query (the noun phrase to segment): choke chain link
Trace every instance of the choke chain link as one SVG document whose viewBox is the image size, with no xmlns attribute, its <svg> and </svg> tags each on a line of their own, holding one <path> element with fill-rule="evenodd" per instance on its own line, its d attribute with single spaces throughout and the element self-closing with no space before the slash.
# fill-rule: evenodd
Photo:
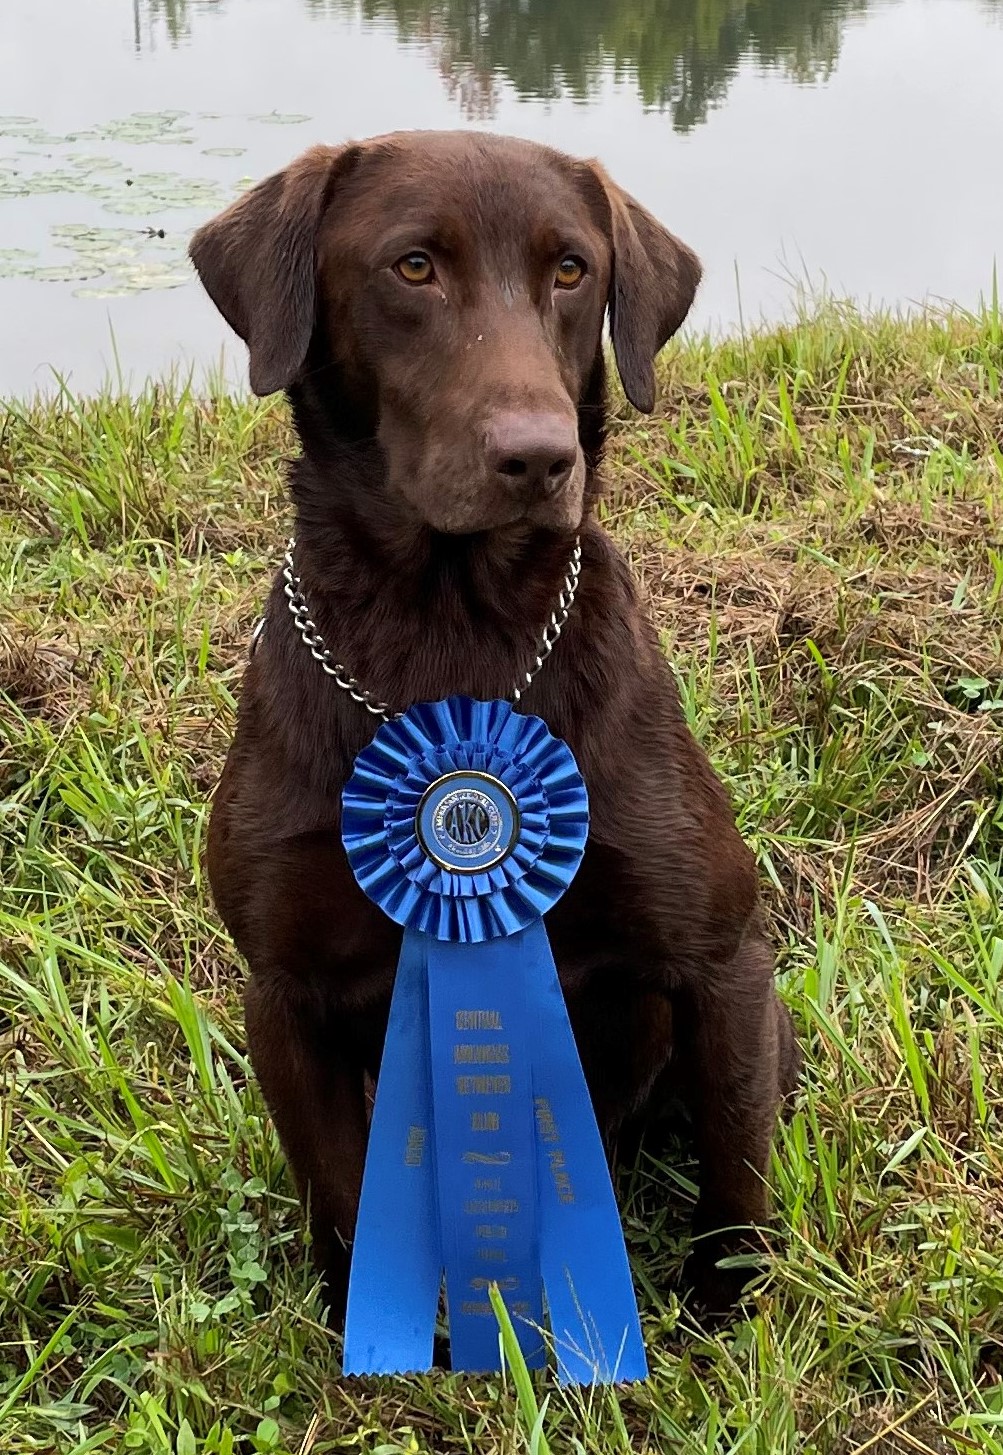
<svg viewBox="0 0 1003 1455">
<path fill-rule="evenodd" d="M 294 562 L 295 539 L 290 537 L 284 557 L 283 576 L 285 597 L 296 626 L 311 655 L 335 684 L 373 715 L 388 722 L 403 716 L 403 711 L 392 711 L 389 705 L 375 698 L 334 656 L 312 618 Z M 510 691 L 509 700 L 517 705 L 552 652 L 563 631 L 575 599 L 581 573 L 581 538 L 577 536 L 556 606 L 544 630 L 532 662 Z M 255 628 L 251 645 L 253 654 L 264 625 L 264 619 Z"/>
</svg>

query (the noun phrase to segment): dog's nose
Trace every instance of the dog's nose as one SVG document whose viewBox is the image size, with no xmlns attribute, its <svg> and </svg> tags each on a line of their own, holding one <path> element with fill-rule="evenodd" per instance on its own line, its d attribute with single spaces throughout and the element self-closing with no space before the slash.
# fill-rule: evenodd
<svg viewBox="0 0 1003 1455">
<path fill-rule="evenodd" d="M 566 484 L 576 462 L 578 445 L 576 422 L 562 414 L 535 412 L 502 412 L 492 419 L 487 432 L 488 465 L 509 485 L 528 495 L 552 496 Z"/>
</svg>

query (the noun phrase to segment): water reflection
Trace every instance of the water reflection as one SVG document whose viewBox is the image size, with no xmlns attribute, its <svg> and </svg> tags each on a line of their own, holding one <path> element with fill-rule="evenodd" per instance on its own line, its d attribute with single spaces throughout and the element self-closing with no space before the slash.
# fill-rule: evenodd
<svg viewBox="0 0 1003 1455">
<path fill-rule="evenodd" d="M 191 13 L 193 8 L 202 9 L 217 8 L 223 0 L 195 0 L 195 7 L 187 0 L 132 0 L 133 14 L 133 42 L 136 52 L 156 49 L 160 39 L 164 38 L 174 47 L 191 36 Z"/>
<path fill-rule="evenodd" d="M 668 114 L 675 130 L 685 134 L 706 121 L 711 110 L 722 104 L 743 61 L 806 85 L 826 80 L 835 68 L 847 23 L 895 0 L 299 0 L 316 17 L 359 18 L 370 24 L 392 25 L 403 43 L 421 46 L 433 57 L 448 93 L 471 119 L 488 119 L 496 112 L 500 81 L 508 82 L 521 100 L 554 100 L 564 96 L 586 102 L 595 92 L 604 71 L 635 84 L 643 106 Z M 133 0 L 136 48 L 154 47 L 162 34 L 173 46 L 189 38 L 193 11 L 221 8 L 227 0 Z M 980 0 L 985 11 L 999 13 L 1003 0 Z"/>
<path fill-rule="evenodd" d="M 314 13 L 359 13 L 369 21 L 392 20 L 402 39 L 431 47 L 444 78 L 472 113 L 491 114 L 498 77 L 508 80 L 521 98 L 552 99 L 566 94 L 584 101 L 593 93 L 601 72 L 611 66 L 618 77 L 634 79 L 643 104 L 669 113 L 674 127 L 684 133 L 705 121 L 710 110 L 722 102 L 743 58 L 783 72 L 798 82 L 823 80 L 834 69 L 847 20 L 868 10 L 871 0 L 454 0 L 452 0 L 304 0 Z"/>
</svg>

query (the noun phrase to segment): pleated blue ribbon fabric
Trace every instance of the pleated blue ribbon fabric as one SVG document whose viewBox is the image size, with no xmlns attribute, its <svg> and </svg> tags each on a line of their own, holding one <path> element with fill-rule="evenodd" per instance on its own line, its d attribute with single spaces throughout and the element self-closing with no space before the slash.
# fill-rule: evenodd
<svg viewBox="0 0 1003 1455">
<path fill-rule="evenodd" d="M 444 1275 L 452 1369 L 482 1373 L 500 1368 L 499 1331 L 487 1290 L 498 1285 L 528 1365 L 543 1366 L 551 1342 L 561 1382 L 588 1384 L 645 1379 L 647 1367 L 628 1261 L 607 1164 L 542 917 L 573 880 L 589 835 L 587 793 L 572 753 L 538 718 L 517 713 L 508 702 L 455 699 L 416 706 L 383 726 L 358 758 L 343 796 L 343 840 L 354 875 L 367 895 L 404 931 L 372 1121 L 351 1265 L 343 1365 L 345 1374 L 399 1374 L 429 1370 Z"/>
</svg>

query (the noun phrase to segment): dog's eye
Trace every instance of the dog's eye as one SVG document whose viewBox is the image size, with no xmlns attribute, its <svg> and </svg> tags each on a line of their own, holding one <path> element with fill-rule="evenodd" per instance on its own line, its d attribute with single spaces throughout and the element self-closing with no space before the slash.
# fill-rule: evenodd
<svg viewBox="0 0 1003 1455">
<path fill-rule="evenodd" d="M 434 276 L 434 270 L 432 262 L 428 255 L 420 251 L 414 251 L 405 255 L 395 263 L 394 269 L 403 280 L 411 284 L 422 284 L 430 282 Z"/>
<path fill-rule="evenodd" d="M 573 289 L 579 285 L 586 271 L 585 266 L 581 259 L 574 256 L 566 256 L 560 263 L 557 270 L 555 281 L 557 287 L 568 289 Z"/>
</svg>

